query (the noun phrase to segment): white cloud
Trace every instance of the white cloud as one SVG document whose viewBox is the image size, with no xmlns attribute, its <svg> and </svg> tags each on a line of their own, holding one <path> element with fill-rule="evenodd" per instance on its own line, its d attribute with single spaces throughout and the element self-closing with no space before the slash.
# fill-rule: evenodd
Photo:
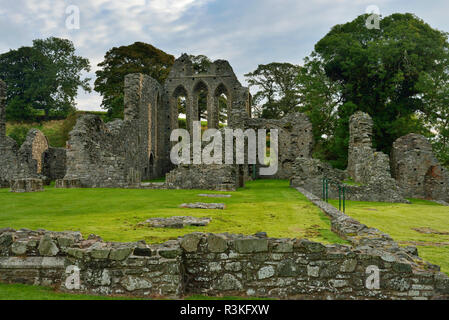
<svg viewBox="0 0 449 320">
<path fill-rule="evenodd" d="M 244 74 L 255 69 L 258 64 L 279 61 L 298 63 L 313 50 L 314 44 L 327 33 L 333 25 L 347 22 L 364 13 L 368 5 L 377 5 L 384 16 L 396 12 L 414 12 L 435 27 L 448 31 L 449 23 L 444 14 L 449 6 L 444 0 L 436 0 L 424 3 L 418 0 L 322 0 L 307 1 L 287 0 L 119 0 L 0 0 L 0 50 L 4 51 L 26 45 L 30 45 L 33 39 L 54 36 L 67 38 L 73 41 L 79 54 L 90 59 L 93 69 L 89 76 L 94 78 L 97 65 L 103 58 L 105 52 L 115 46 L 127 45 L 137 41 L 150 43 L 169 53 L 177 55 L 186 52 L 193 54 L 204 54 L 214 59 L 228 59 L 242 82 Z M 80 30 L 69 30 L 65 28 L 65 8 L 72 4 L 80 7 Z M 98 109 L 102 99 L 95 93 L 88 94 L 80 93 L 78 100 L 78 106 L 83 109 Z"/>
</svg>

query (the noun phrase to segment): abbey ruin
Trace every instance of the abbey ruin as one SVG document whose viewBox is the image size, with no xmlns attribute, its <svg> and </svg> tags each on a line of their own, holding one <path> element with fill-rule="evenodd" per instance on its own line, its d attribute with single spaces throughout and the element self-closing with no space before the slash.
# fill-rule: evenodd
<svg viewBox="0 0 449 320">
<path fill-rule="evenodd" d="M 423 136 L 412 134 L 398 139 L 394 144 L 391 157 L 373 149 L 371 140 L 373 123 L 369 115 L 359 112 L 350 118 L 350 140 L 347 170 L 343 171 L 332 168 L 327 164 L 312 158 L 313 145 L 312 125 L 307 116 L 299 113 L 291 114 L 280 120 L 253 118 L 251 114 L 251 96 L 249 90 L 241 85 L 228 62 L 223 60 L 214 61 L 203 74 L 194 70 L 192 61 L 185 54 L 176 60 L 165 83 L 161 84 L 147 75 L 131 74 L 125 78 L 124 119 L 105 123 L 96 115 L 81 115 L 70 135 L 66 148 L 52 148 L 45 137 L 38 129 L 31 129 L 23 146 L 17 146 L 15 142 L 6 135 L 5 120 L 5 106 L 6 84 L 0 81 L 0 187 L 12 187 L 12 191 L 43 191 L 41 185 L 56 180 L 56 188 L 149 188 L 235 190 L 257 175 L 260 165 L 239 164 L 233 165 L 173 165 L 170 160 L 170 151 L 173 145 L 170 141 L 170 133 L 179 126 L 178 98 L 183 97 L 186 107 L 186 125 L 188 130 L 192 130 L 193 122 L 201 120 L 198 103 L 200 93 L 207 95 L 207 127 L 220 129 L 219 112 L 219 96 L 225 96 L 227 103 L 227 127 L 234 129 L 277 129 L 279 133 L 279 170 L 270 178 L 289 179 L 292 187 L 302 187 L 316 194 L 321 194 L 322 179 L 326 177 L 342 183 L 351 178 L 356 184 L 348 186 L 348 198 L 352 200 L 395 202 L 407 202 L 406 198 L 417 198 L 449 201 L 449 172 L 437 162 L 430 144 Z M 167 181 L 161 185 L 142 182 L 164 177 Z M 331 197 L 336 197 L 335 191 L 331 191 Z"/>
<path fill-rule="evenodd" d="M 446 205 L 449 200 L 449 172 L 439 164 L 427 139 L 417 134 L 410 134 L 400 138 L 394 143 L 391 156 L 378 151 L 372 146 L 373 122 L 368 114 L 359 111 L 350 118 L 349 129 L 350 133 L 347 170 L 339 170 L 313 157 L 314 142 L 311 122 L 305 114 L 294 113 L 278 119 L 253 118 L 251 113 L 252 101 L 249 89 L 242 86 L 227 61 L 219 60 L 212 63 L 204 73 L 196 73 L 188 56 L 183 54 L 175 63 L 164 85 L 146 75 L 132 74 L 126 76 L 124 86 L 124 119 L 106 123 L 97 115 L 80 115 L 71 133 L 66 148 L 52 148 L 43 133 L 32 128 L 21 146 L 6 135 L 5 103 L 6 99 L 6 84 L 0 80 L 0 186 L 19 193 L 44 191 L 44 186 L 54 180 L 56 188 L 199 189 L 207 190 L 234 191 L 244 186 L 246 181 L 259 178 L 258 171 L 267 164 L 250 164 L 246 158 L 244 164 L 172 164 L 170 157 L 172 147 L 171 132 L 179 127 L 178 103 L 181 96 L 185 100 L 187 134 L 193 134 L 194 122 L 201 120 L 198 101 L 200 94 L 207 96 L 207 128 L 253 129 L 278 130 L 278 172 L 268 178 L 290 180 L 290 185 L 321 210 L 329 218 L 332 231 L 349 244 L 326 245 L 302 239 L 274 239 L 261 232 L 253 236 L 242 235 L 193 233 L 156 245 L 148 245 L 143 241 L 132 243 L 103 242 L 97 235 L 84 240 L 80 233 L 6 228 L 0 230 L 0 281 L 49 286 L 65 290 L 66 267 L 70 265 L 80 267 L 82 285 L 74 292 L 85 293 L 179 298 L 187 294 L 228 295 L 298 299 L 440 299 L 449 297 L 449 278 L 440 271 L 440 267 L 424 261 L 413 246 L 404 247 L 379 230 L 364 225 L 320 199 L 324 177 L 346 187 L 348 200 L 407 203 L 409 198 L 434 200 Z M 373 264 L 382 270 L 382 286 L 373 291 L 365 286 L 366 272 Z M 226 124 L 220 123 L 219 99 L 226 96 Z M 338 191 L 330 188 L 329 197 L 338 199 Z M 165 183 L 148 181 L 165 177 Z M 265 145 L 268 141 L 256 141 Z"/>
</svg>

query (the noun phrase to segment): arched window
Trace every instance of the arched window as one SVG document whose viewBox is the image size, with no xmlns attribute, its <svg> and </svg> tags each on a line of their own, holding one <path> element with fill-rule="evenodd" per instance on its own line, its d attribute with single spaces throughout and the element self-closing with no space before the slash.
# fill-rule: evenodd
<svg viewBox="0 0 449 320">
<path fill-rule="evenodd" d="M 215 98 L 214 104 L 215 102 L 215 112 L 218 113 L 214 116 L 218 119 L 218 123 L 222 125 L 227 125 L 231 110 L 232 106 L 231 105 L 231 98 L 229 92 L 229 91 L 224 84 L 221 84 L 216 88 L 214 96 Z"/>
<path fill-rule="evenodd" d="M 172 97 L 172 103 L 171 110 L 173 121 L 178 121 L 178 125 L 172 124 L 173 129 L 176 127 L 187 129 L 186 123 L 187 107 L 188 109 L 187 101 L 188 93 L 184 86 L 180 85 L 174 91 Z"/>
<path fill-rule="evenodd" d="M 209 103 L 208 98 L 208 86 L 203 81 L 199 81 L 195 86 L 193 92 L 193 108 L 191 116 L 190 121 L 202 121 L 202 126 L 209 127 L 209 111 L 210 107 L 208 107 Z"/>
</svg>

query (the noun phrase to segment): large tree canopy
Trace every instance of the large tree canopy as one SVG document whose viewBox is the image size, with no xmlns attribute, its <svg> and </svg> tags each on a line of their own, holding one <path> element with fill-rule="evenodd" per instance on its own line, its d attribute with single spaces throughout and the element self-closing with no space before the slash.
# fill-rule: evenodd
<svg viewBox="0 0 449 320">
<path fill-rule="evenodd" d="M 0 56 L 0 78 L 6 81 L 8 87 L 7 94 L 7 118 L 13 120 L 35 120 L 42 110 L 46 117 L 53 115 L 65 116 L 75 109 L 75 98 L 79 87 L 90 92 L 89 78 L 82 79 L 82 73 L 90 70 L 89 60 L 75 55 L 75 49 L 71 41 L 52 37 L 44 40 L 33 40 L 33 47 L 22 47 L 16 50 L 12 50 Z"/>
<path fill-rule="evenodd" d="M 298 99 L 296 81 L 300 70 L 299 66 L 288 63 L 278 63 L 274 62 L 266 65 L 259 65 L 256 70 L 245 75 L 245 76 L 250 87 L 256 87 L 258 91 L 253 95 L 254 109 L 254 114 L 264 118 L 279 118 L 285 115 L 289 112 L 297 110 L 298 104 Z"/>
<path fill-rule="evenodd" d="M 96 72 L 95 90 L 103 96 L 102 107 L 107 110 L 110 117 L 115 117 L 119 118 L 123 117 L 124 107 L 124 80 L 126 75 L 133 73 L 138 73 L 147 74 L 161 83 L 164 83 L 174 62 L 174 56 L 168 54 L 160 50 L 149 44 L 137 42 L 128 46 L 115 47 L 108 51 L 105 56 L 104 61 L 97 65 L 102 68 Z"/>
<path fill-rule="evenodd" d="M 320 81 L 331 81 L 340 88 L 337 96 L 330 90 L 326 104 L 330 106 L 336 103 L 335 132 L 328 142 L 328 153 L 336 166 L 342 167 L 346 165 L 349 134 L 348 123 L 349 117 L 358 110 L 366 112 L 372 116 L 374 121 L 374 146 L 388 154 L 394 140 L 403 135 L 411 132 L 426 133 L 422 122 L 418 115 L 428 109 L 422 98 L 423 91 L 428 85 L 423 84 L 423 77 L 433 76 L 447 70 L 448 42 L 446 33 L 433 29 L 422 20 L 411 14 L 394 14 L 381 20 L 379 29 L 369 29 L 365 26 L 368 15 L 363 15 L 351 22 L 333 27 L 331 31 L 315 45 L 315 49 L 305 67 L 309 69 L 309 75 L 316 75 L 315 79 L 299 77 L 299 83 L 307 90 L 314 90 Z M 312 107 L 308 111 L 317 114 L 317 110 Z M 323 104 L 314 106 L 323 109 Z M 327 79 L 322 79 L 324 73 Z M 326 112 L 323 117 L 329 117 Z"/>
</svg>

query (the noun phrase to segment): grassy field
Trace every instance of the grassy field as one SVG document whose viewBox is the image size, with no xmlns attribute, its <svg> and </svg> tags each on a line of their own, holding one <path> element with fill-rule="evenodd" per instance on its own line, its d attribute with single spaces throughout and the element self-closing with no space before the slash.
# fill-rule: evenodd
<svg viewBox="0 0 449 320">
<path fill-rule="evenodd" d="M 149 243 L 160 243 L 191 232 L 232 233 L 248 235 L 263 231 L 271 237 L 305 238 L 326 243 L 342 243 L 343 241 L 330 231 L 330 221 L 322 212 L 295 190 L 289 187 L 288 181 L 270 180 L 261 180 L 252 182 L 248 182 L 247 186 L 232 194 L 232 198 L 198 198 L 199 190 L 136 190 L 114 189 L 57 189 L 49 187 L 42 193 L 14 194 L 7 189 L 0 189 L 0 227 L 24 228 L 35 229 L 41 228 L 56 231 L 72 230 L 82 232 L 85 237 L 92 233 L 99 235 L 106 241 L 118 241 L 127 242 L 145 240 Z M 206 227 L 190 227 L 183 229 L 158 229 L 138 226 L 139 223 L 153 217 L 183 216 L 212 217 L 212 223 Z M 194 202 L 221 202 L 227 205 L 227 210 L 196 210 L 179 208 L 180 204 Z"/>
<path fill-rule="evenodd" d="M 57 292 L 52 288 L 19 284 L 6 284 L 0 283 L 0 300 L 147 300 L 142 298 L 116 297 L 99 296 L 89 295 L 72 294 Z M 210 297 L 199 295 L 184 297 L 184 300 L 267 300 L 269 299 L 231 297 Z"/>
<path fill-rule="evenodd" d="M 371 202 L 361 202 L 347 201 L 346 210 L 347 214 L 368 226 L 377 228 L 391 236 L 402 245 L 417 245 L 420 256 L 429 262 L 440 265 L 443 271 L 449 275 L 449 207 L 442 206 L 430 201 L 411 199 L 412 205 Z M 338 207 L 338 200 L 330 200 L 332 204 Z"/>
</svg>

